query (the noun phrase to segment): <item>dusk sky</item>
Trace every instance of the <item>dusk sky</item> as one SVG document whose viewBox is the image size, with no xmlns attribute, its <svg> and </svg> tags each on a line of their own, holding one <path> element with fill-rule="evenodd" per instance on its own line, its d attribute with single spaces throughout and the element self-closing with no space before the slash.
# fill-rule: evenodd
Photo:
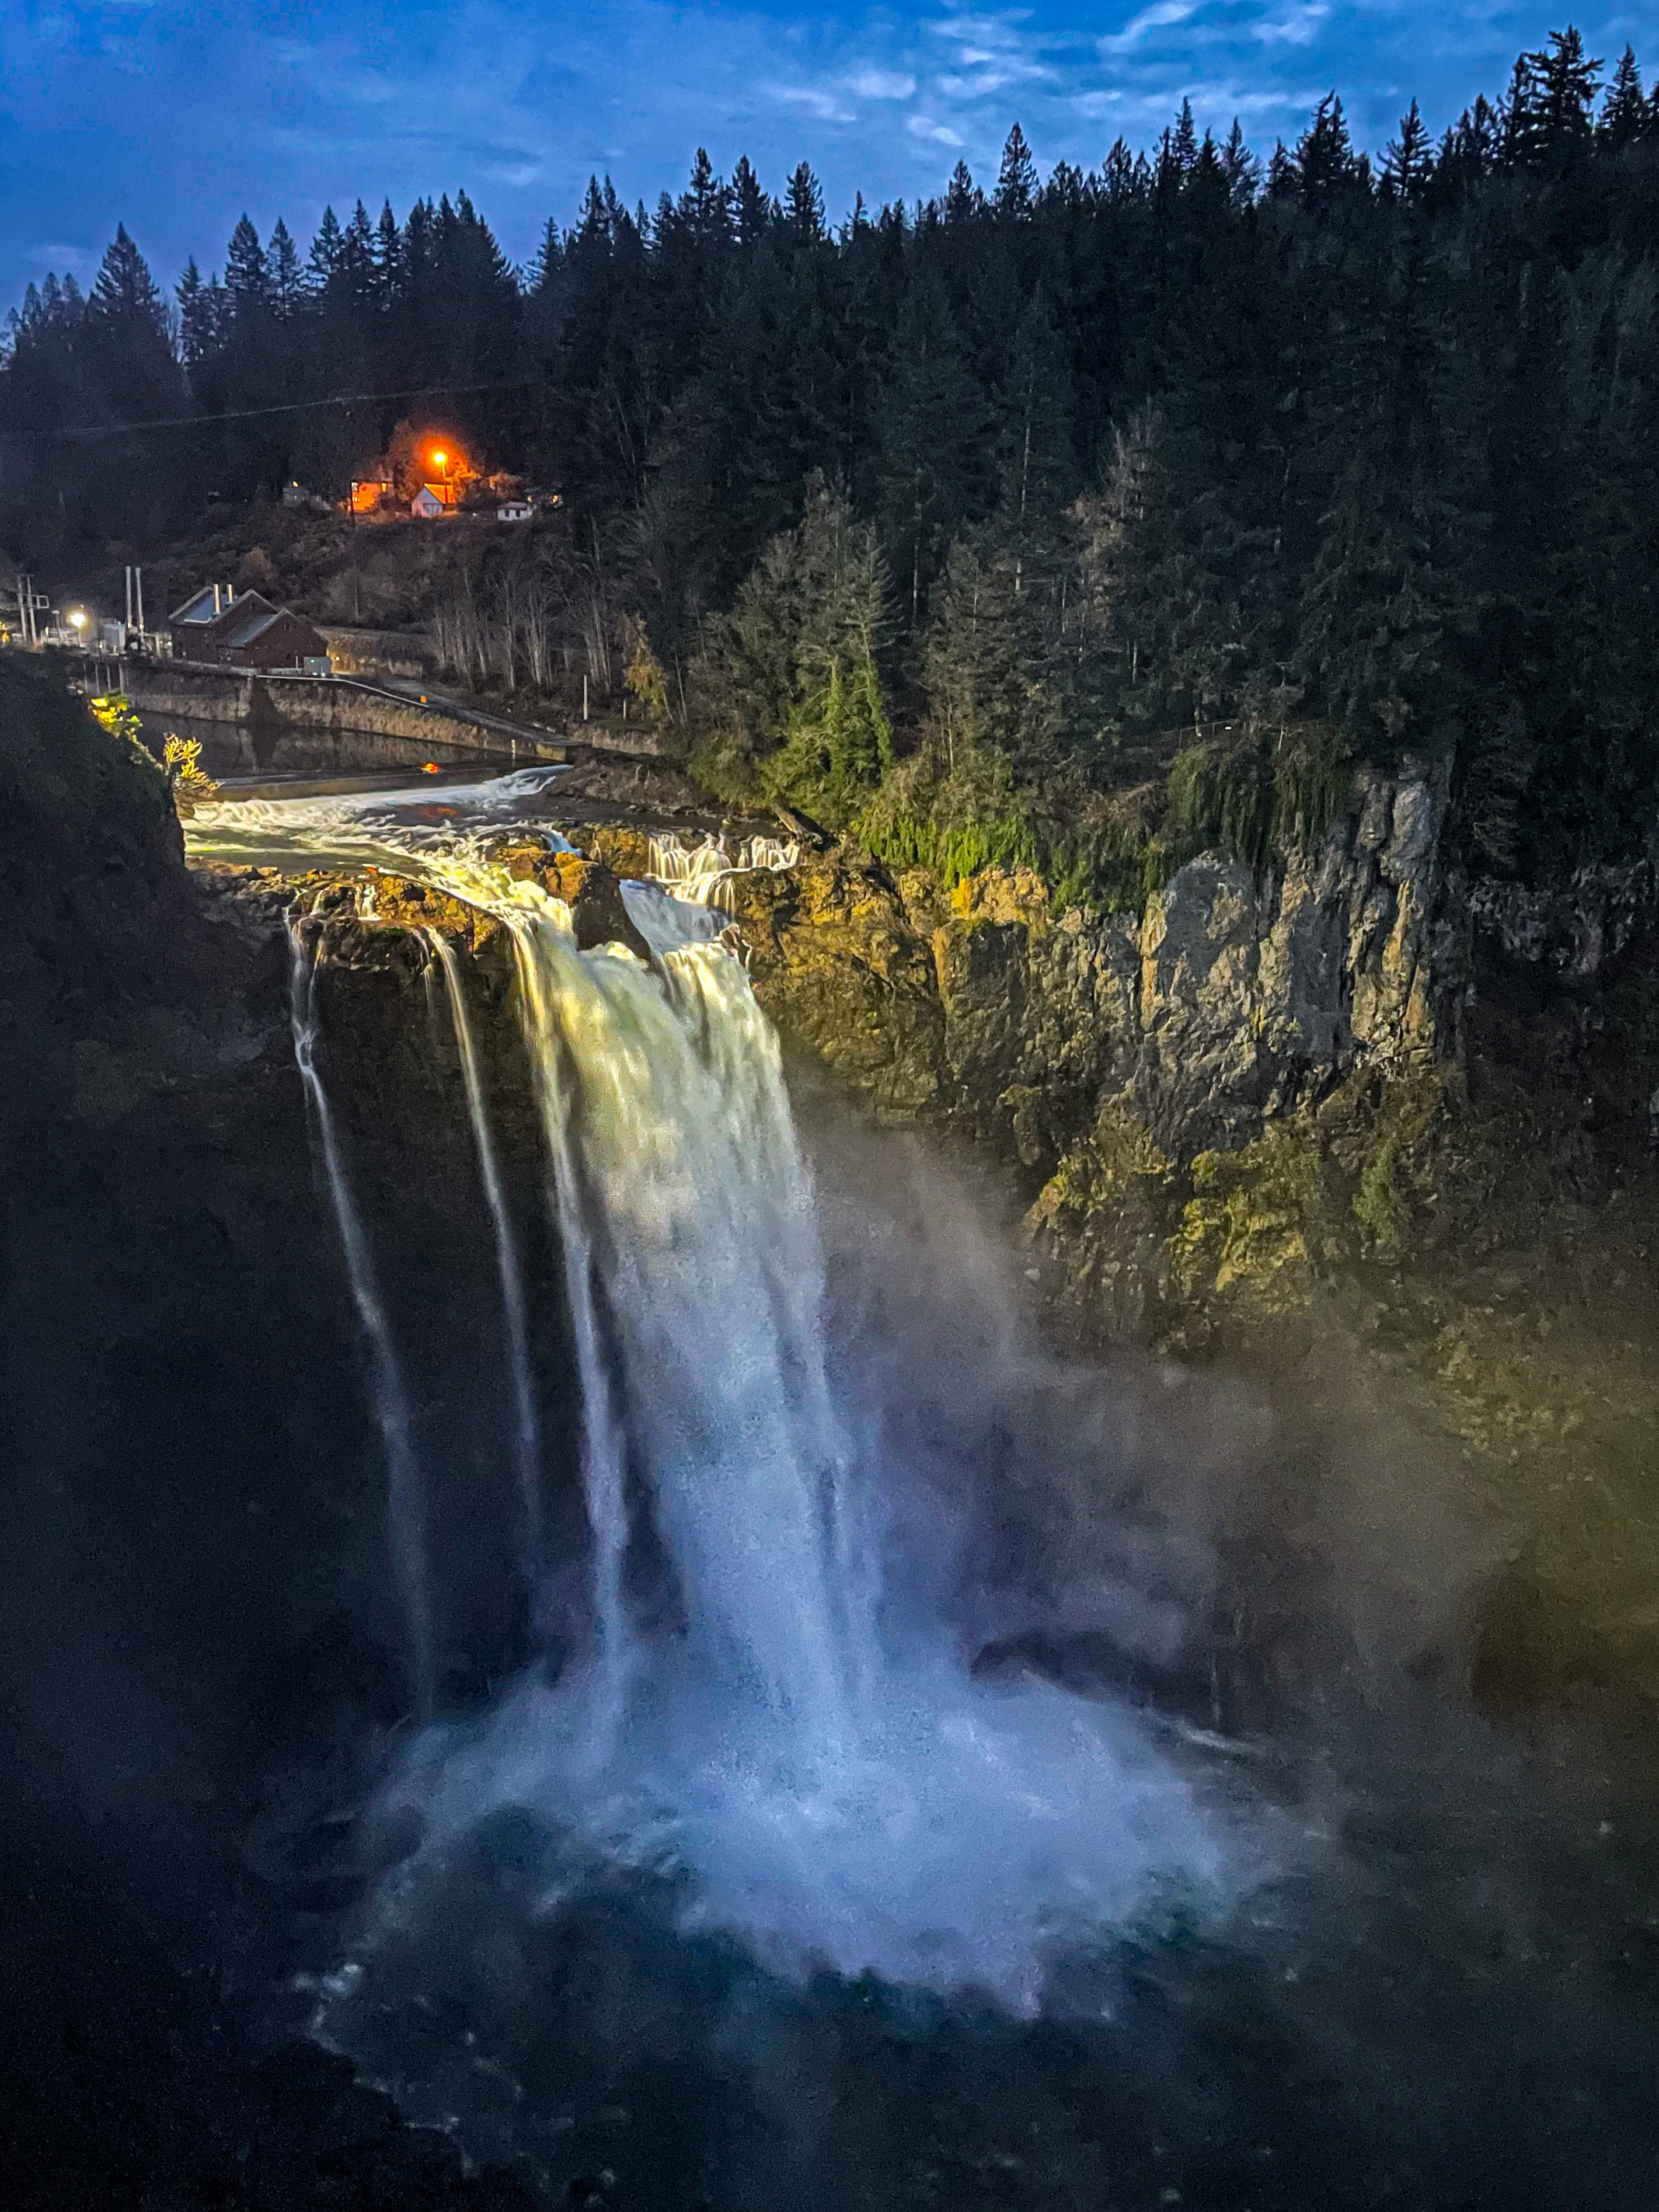
<svg viewBox="0 0 1659 2212">
<path fill-rule="evenodd" d="M 231 226 L 246 209 L 264 234 L 280 215 L 306 243 L 326 202 L 345 213 L 360 193 L 371 206 L 465 188 L 514 258 L 528 258 L 549 215 L 570 222 L 589 173 L 610 173 L 629 203 L 679 188 L 700 143 L 724 173 L 746 150 L 774 190 L 802 157 L 814 164 L 837 218 L 861 188 L 869 202 L 938 192 L 959 156 L 988 184 L 1011 122 L 1019 119 L 1044 172 L 1060 157 L 1092 167 L 1117 134 L 1148 143 L 1188 94 L 1200 123 L 1224 131 L 1235 113 L 1260 151 L 1295 133 L 1325 90 L 1340 90 L 1359 143 L 1379 149 L 1413 93 L 1437 132 L 1479 91 L 1499 92 L 1514 55 L 1568 19 L 1525 7 L 1430 0 L 1146 0 L 988 9 L 932 0 L 915 10 L 702 4 L 514 5 L 498 0 L 319 0 L 284 7 L 233 0 L 5 0 L 5 68 L 0 78 L 0 307 L 52 269 L 88 279 L 117 222 L 124 221 L 169 283 L 188 255 L 217 266 Z M 1651 12 L 1581 16 L 1591 52 L 1611 60 L 1631 40 L 1650 76 L 1659 64 L 1659 28 Z"/>
</svg>

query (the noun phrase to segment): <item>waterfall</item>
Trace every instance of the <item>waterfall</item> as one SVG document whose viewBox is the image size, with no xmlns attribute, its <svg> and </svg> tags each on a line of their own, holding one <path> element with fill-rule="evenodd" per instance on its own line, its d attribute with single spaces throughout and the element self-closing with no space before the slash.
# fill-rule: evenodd
<svg viewBox="0 0 1659 2212">
<path fill-rule="evenodd" d="M 630 1654 L 623 1582 L 628 1534 L 623 1453 L 595 1307 L 592 1256 L 579 1184 L 571 1127 L 572 1097 L 557 1054 L 562 975 L 566 967 L 557 921 L 510 908 L 507 914 L 516 955 L 523 1021 L 548 1150 L 550 1176 L 548 1196 L 562 1250 L 567 1304 L 580 1388 L 582 1425 L 581 1476 L 594 1557 L 593 1596 L 602 1688 L 594 1732 L 608 1743 L 619 1724 L 628 1686 Z"/>
<path fill-rule="evenodd" d="M 292 956 L 290 1004 L 295 1055 L 319 1142 L 350 1291 L 369 1350 L 374 1410 L 386 1457 L 389 1547 L 404 1620 L 411 1684 L 418 1711 L 423 1717 L 432 1711 L 434 1642 L 425 1551 L 424 1500 L 412 1443 L 409 1400 L 388 1317 L 380 1297 L 369 1245 L 347 1176 L 333 1113 L 316 1060 L 319 1024 L 315 1004 L 314 969 L 298 929 L 289 926 Z"/>
<path fill-rule="evenodd" d="M 542 1568 L 540 1437 L 532 1370 L 523 1271 L 483 1094 L 472 1030 L 455 952 L 441 930 L 426 933 L 443 973 L 479 1167 L 480 1179 L 493 1229 L 505 1327 L 512 1410 L 512 1449 L 520 1505 L 519 1550 L 521 1571 L 533 1603 Z"/>
<path fill-rule="evenodd" d="M 799 856 L 799 844 L 760 836 L 742 842 L 735 855 L 728 854 L 723 838 L 711 838 L 690 848 L 671 833 L 648 840 L 649 873 L 678 897 L 689 902 L 731 911 L 731 885 L 737 876 L 762 870 L 781 872 L 796 865 Z"/>
<path fill-rule="evenodd" d="M 821 1283 L 808 1194 L 790 1127 L 775 1045 L 736 962 L 714 944 L 685 942 L 665 957 L 670 988 L 620 949 L 582 954 L 555 914 L 514 913 L 527 1034 L 538 1073 L 585 1401 L 589 1506 L 599 1559 L 598 1613 L 613 1655 L 629 1648 L 620 1581 L 627 1536 L 619 1416 L 647 1480 L 654 1517 L 678 1571 L 690 1644 L 709 1668 L 748 1685 L 775 1711 L 823 1716 L 833 1709 L 842 1676 L 821 1550 L 828 1486 L 836 1456 L 815 1327 Z M 594 1278 L 604 1279 L 610 1360 L 600 1356 Z"/>
<path fill-rule="evenodd" d="M 579 952 L 563 910 L 538 890 L 459 866 L 451 887 L 495 905 L 515 933 L 526 1039 L 538 1073 L 581 1389 L 599 1650 L 588 1666 L 527 1672 L 480 1729 L 438 1728 L 410 1745 L 385 1802 L 417 1812 L 441 1869 L 449 1844 L 507 1805 L 543 1816 L 553 1833 L 621 1869 L 675 1881 L 684 1930 L 729 1930 L 781 1971 L 866 1972 L 946 1991 L 972 1984 L 1025 2014 L 1037 2008 L 1054 1954 L 1144 1912 L 1168 1883 L 1215 1885 L 1223 1861 L 1183 1783 L 1134 1717 L 1030 1677 L 982 1684 L 968 1673 L 949 1633 L 884 1588 L 875 1468 L 851 1455 L 825 1364 L 825 1276 L 811 1184 L 794 1132 L 775 1036 L 705 910 L 641 887 L 629 904 L 657 951 L 657 970 L 617 945 Z M 625 1574 L 647 1520 L 675 1601 L 646 1605 Z"/>
<path fill-rule="evenodd" d="M 629 911 L 653 948 L 650 966 L 617 944 L 579 951 L 568 908 L 459 838 L 444 846 L 381 824 L 381 857 L 498 916 L 513 934 L 520 1018 L 534 1075 L 580 1398 L 592 1584 L 590 1646 L 530 1667 L 484 1716 L 432 1724 L 408 1740 L 382 1790 L 381 1809 L 426 1840 L 396 1881 L 446 1881 L 454 1844 L 504 1807 L 532 1817 L 559 1856 L 550 1899 L 596 1878 L 668 1884 L 681 1929 L 733 1935 L 779 1972 L 866 1973 L 949 1993 L 972 1985 L 1028 2014 L 1040 2005 L 1053 1959 L 1146 1914 L 1175 1886 L 1183 1899 L 1220 1890 L 1231 1864 L 1191 1788 L 1135 1713 L 1027 1674 L 978 1680 L 925 1591 L 890 1580 L 883 1531 L 902 1469 L 883 1460 L 880 1420 L 847 1420 L 826 1358 L 826 1280 L 812 1186 L 793 1127 L 776 1037 L 708 908 L 725 861 L 658 851 L 668 883 L 625 886 Z M 413 1625 L 425 1621 L 416 1490 L 398 1369 L 315 1066 L 309 972 L 296 949 L 295 1026 L 357 1302 L 372 1347 L 393 1496 L 394 1560 Z M 404 1924 L 396 1892 L 382 1927 Z"/>
</svg>

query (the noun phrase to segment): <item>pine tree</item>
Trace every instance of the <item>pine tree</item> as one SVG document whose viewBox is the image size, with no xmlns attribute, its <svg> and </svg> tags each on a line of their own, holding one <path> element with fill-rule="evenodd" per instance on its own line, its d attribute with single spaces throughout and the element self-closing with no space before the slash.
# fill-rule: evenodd
<svg viewBox="0 0 1659 2212">
<path fill-rule="evenodd" d="M 1254 200 L 1260 185 L 1260 166 L 1245 142 L 1239 120 L 1236 116 L 1219 157 L 1232 205 L 1237 209 L 1249 205 Z"/>
<path fill-rule="evenodd" d="M 271 273 L 257 230 L 246 213 L 238 222 L 227 250 L 224 276 L 225 285 L 238 319 L 272 309 L 274 298 Z"/>
<path fill-rule="evenodd" d="M 677 205 L 676 215 L 693 239 L 704 246 L 722 244 L 730 237 L 732 228 L 732 197 L 729 190 L 714 171 L 708 150 L 699 146 L 695 157 L 690 185 Z"/>
<path fill-rule="evenodd" d="M 279 218 L 271 234 L 267 254 L 273 301 L 279 317 L 287 321 L 298 313 L 305 300 L 306 286 L 296 246 L 284 222 Z"/>
<path fill-rule="evenodd" d="M 138 248 L 121 224 L 106 254 L 85 303 L 83 325 L 89 368 L 111 413 L 117 420 L 137 421 L 175 411 L 182 400 L 181 383 L 172 343 L 165 302 Z"/>
<path fill-rule="evenodd" d="M 758 244 L 769 228 L 773 212 L 772 204 L 747 156 L 741 156 L 734 168 L 731 190 L 731 201 L 738 242 L 748 248 Z"/>
<path fill-rule="evenodd" d="M 788 234 L 798 245 L 808 246 L 819 244 L 824 240 L 824 205 L 821 188 L 809 165 L 802 161 L 790 176 L 785 192 L 784 219 Z"/>
<path fill-rule="evenodd" d="M 1195 125 L 1189 97 L 1183 99 L 1176 125 L 1168 137 L 1169 154 L 1182 179 L 1190 174 L 1197 161 L 1199 148 Z"/>
<path fill-rule="evenodd" d="M 216 310 L 216 284 L 204 283 L 194 258 L 189 259 L 175 292 L 179 309 L 181 357 L 186 369 L 194 372 L 214 356 L 222 340 Z"/>
<path fill-rule="evenodd" d="M 1571 25 L 1565 32 L 1551 33 L 1545 50 L 1522 53 L 1516 62 L 1504 112 L 1504 157 L 1511 166 L 1562 173 L 1587 146 L 1593 132 L 1594 107 L 1601 62 L 1586 58 L 1581 34 Z"/>
<path fill-rule="evenodd" d="M 1102 179 L 1103 194 L 1109 202 L 1124 203 L 1133 198 L 1135 191 L 1135 155 L 1126 140 L 1121 135 L 1109 149 L 1103 167 Z"/>
<path fill-rule="evenodd" d="M 401 277 L 402 235 L 389 199 L 384 203 L 376 228 L 374 258 L 377 286 L 382 299 L 390 299 L 398 288 Z"/>
<path fill-rule="evenodd" d="M 1647 135 L 1650 125 L 1650 115 L 1633 48 L 1626 44 L 1605 98 L 1599 125 L 1599 137 L 1613 149 L 1616 151 Z"/>
<path fill-rule="evenodd" d="M 1432 171 L 1433 161 L 1427 130 L 1422 120 L 1415 98 L 1400 124 L 1400 137 L 1388 144 L 1382 175 L 1384 189 L 1395 198 L 1408 201 L 1418 198 Z"/>
<path fill-rule="evenodd" d="M 873 532 L 855 520 L 845 498 L 819 478 L 811 486 L 801 523 L 769 543 L 738 593 L 731 623 L 732 687 L 736 709 L 763 787 L 839 827 L 878 782 L 891 757 L 891 733 L 878 665 L 890 630 L 886 574 Z"/>
<path fill-rule="evenodd" d="M 1340 97 L 1334 91 L 1321 100 L 1310 125 L 1295 148 L 1295 167 L 1304 198 L 1310 204 L 1319 205 L 1358 180 L 1358 170 Z"/>
<path fill-rule="evenodd" d="M 1036 165 L 1018 123 L 1015 121 L 1005 143 L 994 205 L 999 215 L 1015 219 L 1026 219 L 1032 212 L 1039 190 Z"/>
<path fill-rule="evenodd" d="M 123 225 L 118 225 L 115 239 L 106 251 L 88 301 L 88 315 L 109 325 L 133 331 L 144 326 L 158 333 L 165 334 L 165 312 L 161 295 L 144 259 Z"/>
<path fill-rule="evenodd" d="M 374 232 L 364 203 L 360 198 L 356 203 L 352 216 L 342 234 L 337 274 L 346 297 L 360 310 L 374 305 L 378 291 Z"/>
<path fill-rule="evenodd" d="M 308 255 L 308 271 L 312 287 L 319 293 L 325 289 L 341 266 L 343 252 L 343 237 L 341 228 L 331 207 L 326 206 Z"/>
<path fill-rule="evenodd" d="M 946 222 L 963 222 L 969 220 L 983 211 L 984 201 L 964 161 L 959 161 L 948 184 L 945 206 Z"/>
</svg>

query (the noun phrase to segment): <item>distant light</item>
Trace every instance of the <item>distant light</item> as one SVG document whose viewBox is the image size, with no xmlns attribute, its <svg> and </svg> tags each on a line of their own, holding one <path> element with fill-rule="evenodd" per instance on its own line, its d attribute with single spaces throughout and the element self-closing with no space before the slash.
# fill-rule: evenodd
<svg viewBox="0 0 1659 2212">
<path fill-rule="evenodd" d="M 434 450 L 432 455 L 432 460 L 434 465 L 441 467 L 445 465 L 448 457 L 446 453 L 441 450 Z"/>
<path fill-rule="evenodd" d="M 68 618 L 70 623 L 77 629 L 84 629 L 88 618 L 84 611 L 76 610 L 70 612 Z"/>
</svg>

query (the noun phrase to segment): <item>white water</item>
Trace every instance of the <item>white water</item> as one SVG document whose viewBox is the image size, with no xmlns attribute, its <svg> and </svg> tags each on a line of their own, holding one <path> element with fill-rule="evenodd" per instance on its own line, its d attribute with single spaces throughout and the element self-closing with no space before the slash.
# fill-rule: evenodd
<svg viewBox="0 0 1659 2212">
<path fill-rule="evenodd" d="M 783 1972 L 827 1966 L 948 1991 L 975 1985 L 1025 2013 L 1036 2008 L 1055 1953 L 1102 1939 L 1170 1896 L 1218 1895 L 1229 1867 L 1213 1825 L 1137 1717 L 1032 1679 L 989 1685 L 972 1679 L 945 1629 L 882 1586 L 880 1468 L 854 1474 L 824 1366 L 824 1277 L 811 1189 L 795 1137 L 775 1036 L 702 906 L 630 885 L 629 906 L 660 958 L 658 974 L 619 946 L 579 953 L 562 907 L 476 857 L 422 847 L 421 869 L 505 919 L 514 933 L 524 1025 L 536 1069 L 583 1408 L 583 1474 L 592 1537 L 592 1648 L 553 1685 L 535 1668 L 486 1719 L 424 1729 L 387 1785 L 386 1809 L 416 1808 L 427 1840 L 398 1881 L 441 1880 L 447 1845 L 500 1807 L 522 1807 L 614 1865 L 672 1881 L 684 1929 L 728 1930 Z M 629 1573 L 648 1522 L 665 1568 L 642 1597 Z"/>
<path fill-rule="evenodd" d="M 494 1233 L 506 1333 L 512 1413 L 512 1452 L 520 1504 L 519 1554 L 521 1575 L 532 1595 L 538 1584 L 543 1562 L 539 1425 L 531 1368 L 528 1321 L 522 1267 L 484 1097 L 471 1025 L 456 954 L 443 932 L 434 929 L 426 933 L 443 973 L 479 1167 L 480 1178 Z"/>
<path fill-rule="evenodd" d="M 426 1556 L 424 1499 L 412 1442 L 409 1401 L 392 1333 L 381 1297 L 368 1243 L 349 1183 L 330 1101 L 315 1060 L 319 1034 L 313 965 L 297 931 L 292 930 L 291 1015 L 296 1060 L 315 1125 L 350 1291 L 370 1352 L 373 1402 L 387 1466 L 389 1548 L 404 1620 L 411 1683 L 418 1711 L 428 1716 L 432 1708 L 434 1644 Z"/>
<path fill-rule="evenodd" d="M 762 870 L 781 872 L 793 866 L 799 858 L 799 844 L 760 836 L 742 842 L 734 855 L 728 853 L 723 838 L 709 838 L 690 848 L 676 836 L 669 834 L 649 839 L 650 874 L 678 898 L 691 903 L 731 910 L 731 887 L 737 876 Z"/>
</svg>

